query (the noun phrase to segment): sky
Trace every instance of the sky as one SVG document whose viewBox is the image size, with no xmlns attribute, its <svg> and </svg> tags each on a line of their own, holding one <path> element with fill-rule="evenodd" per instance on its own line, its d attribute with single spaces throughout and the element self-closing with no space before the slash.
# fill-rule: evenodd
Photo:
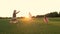
<svg viewBox="0 0 60 34">
<path fill-rule="evenodd" d="M 20 11 L 19 15 L 18 13 L 17 16 L 18 17 L 24 16 L 28 15 L 29 11 L 32 15 L 33 16 L 40 15 L 44 15 L 44 14 L 56 11 L 59 12 L 60 10 L 60 0 L 0 0 L 0 17 L 12 17 L 13 11 L 16 10 L 18 11 L 16 12 Z"/>
</svg>

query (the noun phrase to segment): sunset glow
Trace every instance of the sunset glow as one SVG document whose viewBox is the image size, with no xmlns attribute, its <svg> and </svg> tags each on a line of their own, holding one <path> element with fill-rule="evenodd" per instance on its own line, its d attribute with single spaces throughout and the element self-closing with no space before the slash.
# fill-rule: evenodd
<svg viewBox="0 0 60 34">
<path fill-rule="evenodd" d="M 3 17 L 12 17 L 12 15 L 14 10 L 17 10 L 17 12 L 20 11 L 19 15 L 18 13 L 17 16 L 18 17 L 19 17 L 27 15 L 28 12 L 31 12 L 32 16 L 40 15 L 44 15 L 44 14 L 56 11 L 59 12 L 60 10 L 60 0 L 0 0 L 0 16 Z"/>
</svg>

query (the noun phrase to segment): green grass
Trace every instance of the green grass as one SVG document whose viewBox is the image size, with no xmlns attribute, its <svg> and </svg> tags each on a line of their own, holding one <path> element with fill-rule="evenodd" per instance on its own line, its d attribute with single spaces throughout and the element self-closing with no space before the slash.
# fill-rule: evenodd
<svg viewBox="0 0 60 34">
<path fill-rule="evenodd" d="M 43 22 L 43 18 L 33 18 L 33 21 L 24 21 L 21 19 L 19 19 L 19 22 L 15 24 L 9 23 L 9 19 L 0 19 L 0 34 L 60 34 L 60 18 L 49 18 L 49 23 L 47 24 Z"/>
</svg>

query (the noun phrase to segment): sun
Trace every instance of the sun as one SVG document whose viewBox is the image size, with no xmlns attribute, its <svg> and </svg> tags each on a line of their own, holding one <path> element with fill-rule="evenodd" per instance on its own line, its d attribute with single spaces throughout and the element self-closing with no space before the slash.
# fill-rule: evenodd
<svg viewBox="0 0 60 34">
<path fill-rule="evenodd" d="M 28 16 L 26 16 L 24 17 L 29 19 L 31 17 Z"/>
<path fill-rule="evenodd" d="M 32 20 L 32 16 L 29 12 L 26 16 L 25 14 L 23 21 L 31 21 Z"/>
<path fill-rule="evenodd" d="M 30 20 L 31 16 L 30 18 L 28 15 L 26 16 L 25 17 L 26 20 Z"/>
<path fill-rule="evenodd" d="M 28 21 L 32 18 L 28 15 L 26 15 L 24 19 L 27 21 Z"/>
</svg>

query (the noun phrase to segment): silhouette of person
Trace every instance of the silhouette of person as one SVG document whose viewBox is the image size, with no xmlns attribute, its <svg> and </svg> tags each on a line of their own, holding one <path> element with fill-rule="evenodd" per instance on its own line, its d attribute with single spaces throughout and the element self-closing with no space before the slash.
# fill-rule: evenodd
<svg viewBox="0 0 60 34">
<path fill-rule="evenodd" d="M 16 19 L 16 14 L 17 14 L 21 11 L 16 12 L 16 10 L 14 10 L 13 15 L 13 16 L 12 20 L 15 21 Z"/>
</svg>

